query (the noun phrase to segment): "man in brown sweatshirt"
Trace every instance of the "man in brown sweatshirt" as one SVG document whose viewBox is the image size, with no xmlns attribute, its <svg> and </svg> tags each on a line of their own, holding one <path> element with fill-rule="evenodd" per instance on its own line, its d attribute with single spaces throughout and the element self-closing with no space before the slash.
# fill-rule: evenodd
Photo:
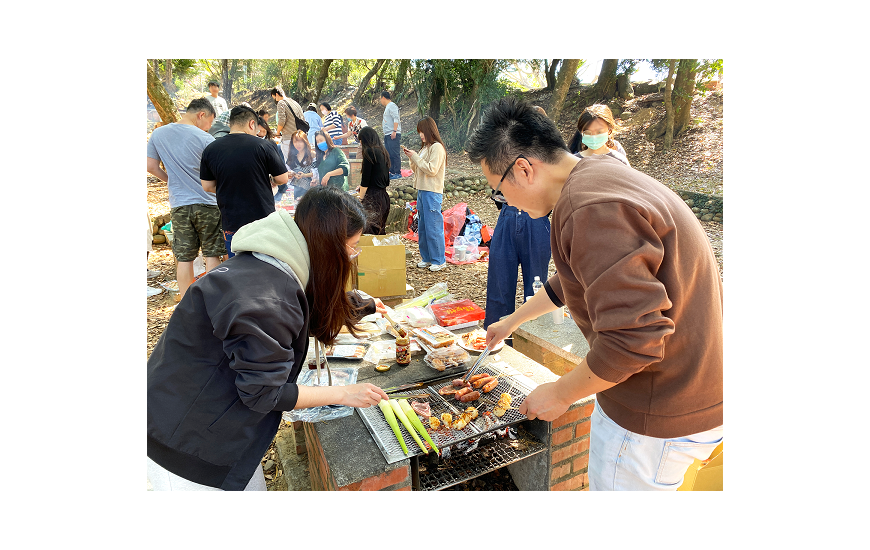
<svg viewBox="0 0 870 550">
<path fill-rule="evenodd" d="M 574 401 L 596 393 L 592 424 L 589 470 L 590 489 L 676 490 L 693 458 L 705 459 L 722 440 L 723 408 L 723 339 L 722 282 L 709 240 L 692 212 L 678 195 L 654 179 L 606 155 L 582 159 L 571 155 L 555 124 L 523 102 L 508 97 L 491 106 L 465 148 L 472 162 L 479 162 L 492 190 L 502 192 L 503 200 L 537 219 L 552 213 L 551 243 L 556 272 L 544 288 L 510 316 L 488 327 L 487 342 L 495 345 L 526 321 L 566 305 L 591 347 L 581 364 L 555 382 L 540 385 L 525 399 L 518 412 L 550 422 L 564 413 Z"/>
</svg>

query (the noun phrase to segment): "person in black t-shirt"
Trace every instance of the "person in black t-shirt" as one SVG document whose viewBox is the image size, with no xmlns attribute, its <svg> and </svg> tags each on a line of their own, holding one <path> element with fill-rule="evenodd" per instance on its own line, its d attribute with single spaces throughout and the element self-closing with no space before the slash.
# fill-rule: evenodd
<svg viewBox="0 0 870 550">
<path fill-rule="evenodd" d="M 369 221 L 366 228 L 365 234 L 385 235 L 385 227 L 390 208 L 390 201 L 385 189 L 390 183 L 389 172 L 390 162 L 389 155 L 376 132 L 373 128 L 366 126 L 360 130 L 359 135 L 362 157 L 361 175 L 359 197 L 369 216 Z"/>
<path fill-rule="evenodd" d="M 272 187 L 287 183 L 289 179 L 287 168 L 273 144 L 257 137 L 259 130 L 257 114 L 250 108 L 240 106 L 233 108 L 230 117 L 230 133 L 206 147 L 202 154 L 200 174 L 205 191 L 215 193 L 222 220 L 222 227 L 229 257 L 235 256 L 231 251 L 232 236 L 241 226 L 265 217 L 276 210 Z"/>
</svg>

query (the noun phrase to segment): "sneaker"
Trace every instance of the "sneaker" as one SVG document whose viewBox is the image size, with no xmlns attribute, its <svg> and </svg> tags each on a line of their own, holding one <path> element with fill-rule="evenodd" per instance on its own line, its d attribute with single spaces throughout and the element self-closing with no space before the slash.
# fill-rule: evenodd
<svg viewBox="0 0 870 550">
<path fill-rule="evenodd" d="M 158 276 L 162 274 L 161 273 L 160 271 L 147 270 L 147 278 L 153 278 Z"/>
<path fill-rule="evenodd" d="M 422 261 L 417 264 L 418 269 L 419 268 L 425 268 L 430 266 L 431 264 L 427 262 L 423 261 Z"/>
<path fill-rule="evenodd" d="M 401 174 L 390 174 L 390 179 L 392 180 L 396 179 L 400 179 L 402 178 Z"/>
<path fill-rule="evenodd" d="M 429 270 L 435 272 L 435 271 L 439 271 L 445 268 L 446 266 L 446 261 L 444 264 L 436 265 L 430 265 Z"/>
</svg>

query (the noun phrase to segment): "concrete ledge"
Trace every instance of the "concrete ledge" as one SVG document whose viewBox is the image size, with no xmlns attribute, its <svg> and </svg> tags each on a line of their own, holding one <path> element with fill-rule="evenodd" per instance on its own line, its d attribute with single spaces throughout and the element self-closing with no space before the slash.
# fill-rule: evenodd
<svg viewBox="0 0 870 550">
<path fill-rule="evenodd" d="M 520 326 L 513 334 L 514 339 L 513 344 L 514 349 L 534 360 L 559 376 L 566 374 L 579 364 L 589 351 L 589 345 L 582 333 L 577 326 L 571 319 L 566 317 L 565 322 L 560 325 L 553 324 L 551 314 L 545 314 L 537 319 L 529 321 Z"/>
</svg>

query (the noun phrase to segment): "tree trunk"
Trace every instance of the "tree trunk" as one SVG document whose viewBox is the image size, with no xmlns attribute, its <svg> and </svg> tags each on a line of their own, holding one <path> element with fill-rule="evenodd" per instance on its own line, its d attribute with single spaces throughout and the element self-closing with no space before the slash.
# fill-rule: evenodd
<svg viewBox="0 0 870 550">
<path fill-rule="evenodd" d="M 359 105 L 366 89 L 373 76 L 374 76 L 385 62 L 387 59 L 378 59 L 375 65 L 363 78 L 353 97 L 353 104 Z"/>
<path fill-rule="evenodd" d="M 444 82 L 440 77 L 433 80 L 430 91 L 428 116 L 430 116 L 435 122 L 437 126 L 440 118 L 441 102 L 444 92 Z"/>
<path fill-rule="evenodd" d="M 406 77 L 410 64 L 410 59 L 401 59 L 397 72 L 397 76 L 393 95 L 395 100 L 398 100 L 404 91 Z"/>
<path fill-rule="evenodd" d="M 220 59 L 221 69 L 221 86 L 223 94 L 218 94 L 223 97 L 226 102 L 228 107 L 231 105 L 231 97 L 232 93 L 231 86 L 231 80 L 229 74 L 229 70 L 228 59 Z"/>
<path fill-rule="evenodd" d="M 545 72 L 546 78 L 546 85 L 544 89 L 546 91 L 550 91 L 555 89 L 556 83 L 556 69 L 560 61 L 563 61 L 559 59 L 553 59 L 549 67 L 547 67 Z"/>
<path fill-rule="evenodd" d="M 604 59 L 594 91 L 595 97 L 605 101 L 612 99 L 616 94 L 616 87 L 617 79 L 616 72 L 619 59 Z"/>
<path fill-rule="evenodd" d="M 666 119 L 663 150 L 667 151 L 671 149 L 673 143 L 674 113 L 672 95 L 677 59 L 669 59 L 669 70 L 664 93 L 664 103 L 666 111 Z"/>
<path fill-rule="evenodd" d="M 617 76 L 617 92 L 619 97 L 623 99 L 630 99 L 633 97 L 634 93 L 633 89 L 630 83 L 630 77 L 629 73 L 623 73 Z"/>
<path fill-rule="evenodd" d="M 673 86 L 672 97 L 674 116 L 673 136 L 675 137 L 687 129 L 691 121 L 691 105 L 695 90 L 695 82 L 697 67 L 697 60 L 691 59 L 678 61 L 676 76 Z M 665 135 L 667 122 L 666 117 L 649 128 L 645 135 L 647 140 L 652 141 Z"/>
<path fill-rule="evenodd" d="M 147 71 L 147 95 L 160 116 L 163 124 L 167 124 L 180 121 L 180 117 L 177 108 L 150 64 L 146 63 Z"/>
<path fill-rule="evenodd" d="M 295 98 L 292 98 L 301 104 L 309 103 L 306 96 L 307 88 L 307 67 L 308 59 L 299 59 L 299 62 L 296 81 L 294 89 Z M 285 90 L 285 93 L 289 93 L 289 90 Z"/>
<path fill-rule="evenodd" d="M 165 70 L 161 75 L 163 82 L 164 86 L 171 97 L 175 98 L 177 93 L 177 89 L 174 83 L 172 72 L 172 59 L 165 59 L 164 62 Z"/>
<path fill-rule="evenodd" d="M 463 103 L 469 106 L 465 114 L 468 118 L 467 123 L 464 128 L 459 129 L 461 143 L 464 145 L 468 135 L 470 135 L 479 120 L 480 107 L 478 101 L 479 97 L 480 84 L 488 78 L 495 68 L 495 59 L 482 59 L 472 61 L 480 67 L 480 71 L 475 79 L 470 84 L 470 89 L 467 95 L 463 99 Z"/>
<path fill-rule="evenodd" d="M 315 93 L 314 97 L 315 101 L 319 101 L 328 75 L 329 68 L 334 59 L 323 59 L 317 77 L 315 85 Z"/>
<path fill-rule="evenodd" d="M 550 119 L 554 121 L 558 121 L 559 115 L 563 106 L 566 95 L 579 67 L 581 59 L 566 59 L 562 61 L 549 106 L 547 110 Z"/>
</svg>

